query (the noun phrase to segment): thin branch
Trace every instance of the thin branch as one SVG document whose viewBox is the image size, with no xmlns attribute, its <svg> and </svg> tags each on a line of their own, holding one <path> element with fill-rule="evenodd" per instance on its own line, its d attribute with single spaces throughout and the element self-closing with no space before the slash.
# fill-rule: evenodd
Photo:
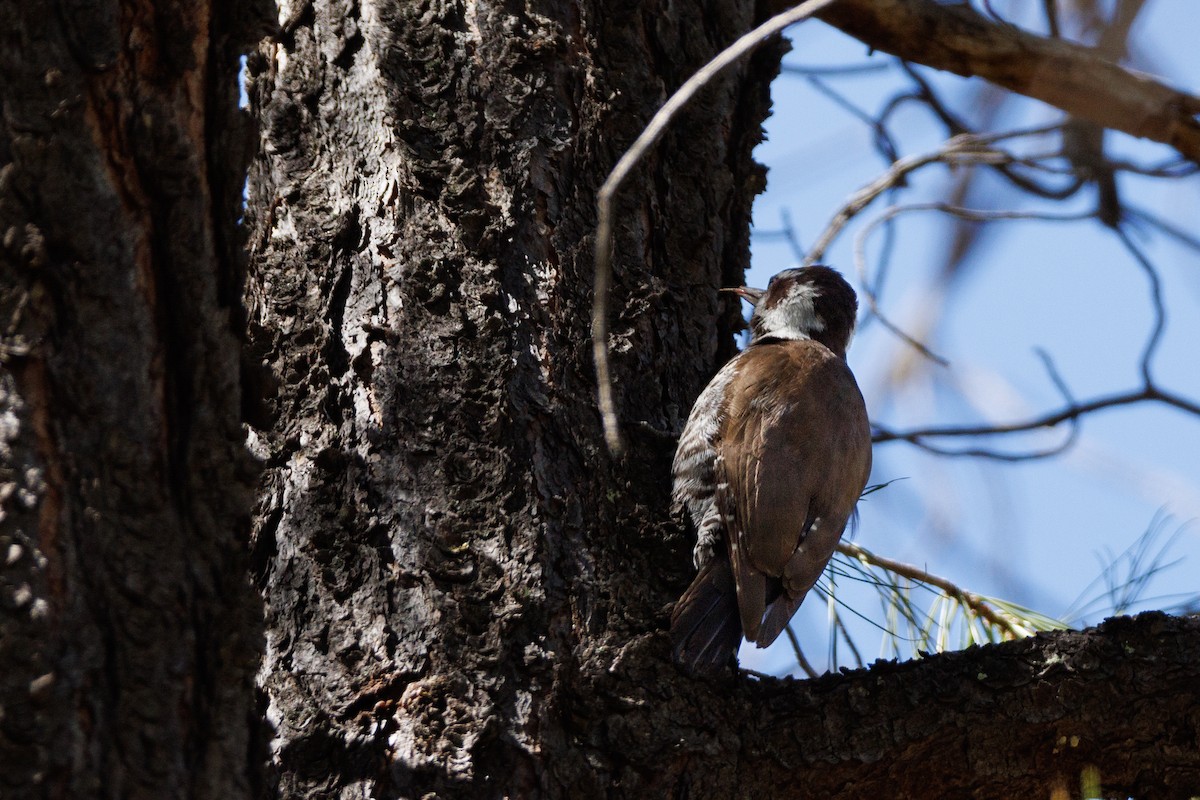
<svg viewBox="0 0 1200 800">
<path fill-rule="evenodd" d="M 882 295 L 886 279 L 889 275 L 897 243 L 899 239 L 897 226 L 894 220 L 890 220 L 883 225 L 883 240 L 876 261 L 876 268 L 873 281 L 866 289 L 870 295 L 877 299 Z M 868 321 L 873 318 L 880 320 L 882 325 L 887 322 L 878 312 L 865 315 Z"/>
<path fill-rule="evenodd" d="M 815 76 L 810 76 L 808 80 L 809 84 L 820 93 L 860 121 L 872 129 L 875 141 L 875 149 L 883 155 L 886 163 L 891 164 L 899 160 L 899 152 L 891 135 L 884 123 L 884 118 L 876 119 L 858 107 L 840 93 Z"/>
<path fill-rule="evenodd" d="M 1006 19 L 992 8 L 990 0 L 983 0 L 983 6 L 989 16 L 995 21 L 1003 25 L 1012 25 Z"/>
<path fill-rule="evenodd" d="M 923 441 L 917 441 L 912 444 L 933 455 L 949 457 L 970 457 L 1005 462 L 1020 462 L 1036 460 L 1053 457 L 1062 453 L 1072 445 L 1074 441 L 1069 440 L 1045 449 L 1019 453 L 1010 453 L 984 448 L 975 448 L 953 449 L 936 446 Z"/>
<path fill-rule="evenodd" d="M 804 654 L 798 638 L 790 623 L 784 628 L 784 630 L 791 645 L 798 664 L 809 679 L 813 679 L 819 676 Z"/>
<path fill-rule="evenodd" d="M 1156 229 L 1194 251 L 1200 252 L 1200 238 L 1181 228 L 1172 224 L 1145 210 L 1126 204 L 1124 208 L 1127 218 L 1150 226 Z"/>
<path fill-rule="evenodd" d="M 891 68 L 891 64 L 886 62 L 877 62 L 864 64 L 833 66 L 813 66 L 786 64 L 781 65 L 781 73 L 805 76 L 817 76 L 834 77 L 855 76 L 886 71 Z"/>
<path fill-rule="evenodd" d="M 856 236 L 854 247 L 854 260 L 867 303 L 871 311 L 889 331 L 916 349 L 924 356 L 943 366 L 948 365 L 948 361 L 902 330 L 881 312 L 877 295 L 871 290 L 867 275 L 866 242 L 875 228 L 901 214 L 917 211 L 936 211 L 974 222 L 1013 220 L 1075 221 L 1092 218 L 1092 212 L 1069 214 L 1058 214 L 1047 212 L 1035 212 L 969 209 L 942 203 L 935 202 L 893 206 L 883 211 L 863 227 Z"/>
<path fill-rule="evenodd" d="M 1145 386 L 1152 386 L 1150 363 L 1165 331 L 1166 319 L 1161 283 L 1158 273 L 1145 254 L 1137 247 L 1123 227 L 1118 226 L 1113 229 L 1118 238 L 1133 257 L 1146 275 L 1150 285 L 1151 300 L 1155 321 L 1141 358 L 1140 366 Z"/>
<path fill-rule="evenodd" d="M 902 69 L 917 86 L 920 92 L 912 97 L 928 107 L 946 128 L 951 136 L 975 133 L 968 126 L 947 108 L 929 84 L 917 71 L 913 65 L 906 61 L 901 61 Z"/>
<path fill-rule="evenodd" d="M 1043 12 L 1046 18 L 1049 36 L 1056 39 L 1061 37 L 1055 0 L 1043 0 Z"/>
<path fill-rule="evenodd" d="M 1035 352 L 1043 364 L 1052 383 L 1062 396 L 1068 407 L 1075 404 L 1075 399 L 1061 374 L 1059 372 L 1048 352 L 1041 348 L 1036 348 Z M 1073 444 L 1077 438 L 1079 431 L 1078 417 L 1069 421 L 1071 426 L 1068 437 L 1063 443 L 1060 452 L 1064 451 Z"/>
<path fill-rule="evenodd" d="M 608 354 L 608 333 L 607 308 L 612 269 L 613 227 L 613 198 L 628 174 L 661 137 L 672 120 L 693 96 L 726 68 L 789 26 L 806 19 L 835 0 L 807 0 L 794 8 L 774 16 L 737 40 L 694 74 L 670 97 L 616 164 L 597 193 L 597 208 L 598 218 L 595 249 L 595 269 L 593 293 L 592 334 L 593 353 L 598 385 L 598 401 L 608 448 L 615 457 L 621 455 L 623 447 L 615 405 Z"/>
<path fill-rule="evenodd" d="M 940 163 L 951 167 L 973 164 L 1008 164 L 1028 161 L 1005 151 L 991 147 L 996 143 L 1013 138 L 1042 135 L 1058 130 L 1059 124 L 986 135 L 970 134 L 952 137 L 936 150 L 922 155 L 910 156 L 897 160 L 886 172 L 854 193 L 835 214 L 811 249 L 806 264 L 817 263 L 851 220 L 885 192 L 904 185 L 909 174 L 929 164 Z"/>
<path fill-rule="evenodd" d="M 1008 461 L 1022 461 L 1057 455 L 1074 443 L 1078 432 L 1077 421 L 1084 415 L 1106 408 L 1148 401 L 1160 402 L 1200 416 L 1200 404 L 1162 390 L 1155 385 L 1151 372 L 1151 361 L 1165 333 L 1166 315 L 1160 278 L 1154 266 L 1132 240 L 1122 225 L 1112 229 L 1146 275 L 1149 282 L 1154 321 L 1140 360 L 1140 366 L 1143 385 L 1140 389 L 1083 403 L 1076 403 L 1048 357 L 1043 353 L 1039 353 L 1053 381 L 1066 400 L 1066 406 L 1058 412 L 1020 423 L 995 425 L 930 428 L 899 433 L 877 426 L 872 440 L 878 443 L 889 441 L 906 441 L 938 455 L 982 457 Z M 949 449 L 930 444 L 925 439 L 968 436 L 972 437 L 1005 434 L 1055 427 L 1063 422 L 1071 422 L 1072 428 L 1069 435 L 1061 444 L 1045 450 L 1019 454 L 1001 453 L 985 448 Z M 863 241 L 873 227 L 890 214 L 918 208 L 934 208 L 945 211 L 944 203 L 894 207 L 872 221 L 859 235 L 856 250 L 856 261 L 861 264 Z M 987 212 L 987 218 L 1021 218 L 1020 212 Z M 951 208 L 956 215 L 979 218 L 982 212 Z"/>
<path fill-rule="evenodd" d="M 1116 394 L 1082 403 L 1072 404 L 1060 410 L 1029 420 L 1016 423 L 967 426 L 951 426 L 931 427 L 906 431 L 893 431 L 877 425 L 872 442 L 881 443 L 896 441 L 903 441 L 925 447 L 923 440 L 929 438 L 991 436 L 1050 428 L 1069 420 L 1073 420 L 1099 410 L 1150 401 L 1162 403 L 1200 417 L 1200 404 L 1162 390 L 1155 386 L 1147 386 L 1127 393 Z M 979 455 L 972 452 L 947 451 L 944 455 Z"/>
<path fill-rule="evenodd" d="M 799 262 L 804 260 L 805 252 L 793 223 L 790 213 L 786 207 L 780 211 L 783 233 L 792 251 L 794 258 Z"/>
<path fill-rule="evenodd" d="M 943 367 L 949 366 L 949 360 L 936 353 L 895 324 L 880 309 L 876 296 L 872 293 L 864 290 L 872 316 L 887 330 L 913 348 L 926 358 Z"/>
<path fill-rule="evenodd" d="M 1033 179 L 1020 174 L 1016 169 L 1018 163 L 986 164 L 1019 189 L 1042 198 L 1052 200 L 1062 200 L 1074 195 L 1084 183 L 1083 179 L 1077 175 L 1072 168 L 1061 172 L 1072 176 L 1072 180 L 1060 188 L 1044 186 Z M 946 128 L 950 136 L 976 133 L 968 125 L 951 112 L 941 100 L 931 86 L 910 63 L 901 61 L 904 71 L 918 87 L 919 93 L 905 96 L 916 100 L 933 112 Z M 995 107 L 990 108 L 989 118 L 997 113 L 1006 98 L 998 98 Z M 982 90 L 978 95 L 986 95 Z M 1042 171 L 1059 172 L 1053 170 Z"/>
<path fill-rule="evenodd" d="M 1080 428 L 1078 418 L 1068 420 L 1070 429 L 1066 438 L 1058 444 L 1044 449 L 1019 453 L 1005 453 L 985 448 L 949 449 L 936 446 L 923 442 L 916 442 L 917 446 L 936 455 L 951 456 L 970 456 L 1010 462 L 1034 460 L 1056 456 L 1064 452 L 1074 445 L 1078 438 Z M 1039 348 L 1035 352 L 1042 361 L 1052 382 L 1059 391 L 1068 406 L 1073 405 L 1075 401 L 1069 389 L 1047 353 Z"/>
<path fill-rule="evenodd" d="M 1134 23 L 1145 5 L 1145 0 L 1119 0 L 1113 9 L 1111 18 L 1106 21 L 1101 34 L 1096 43 L 1096 49 L 1106 58 L 1114 62 L 1122 61 L 1128 55 L 1128 38 Z"/>
<path fill-rule="evenodd" d="M 1173 158 L 1154 166 L 1146 166 L 1123 160 L 1114 160 L 1110 163 L 1114 171 L 1125 172 L 1149 177 L 1180 178 L 1190 177 L 1200 171 L 1200 164 L 1190 162 L 1180 158 Z"/>
<path fill-rule="evenodd" d="M 1064 452 L 1074 445 L 1078 438 L 1080 427 L 1078 418 L 1069 419 L 1070 429 L 1067 436 L 1059 443 L 1045 449 L 1015 453 L 1002 452 L 985 448 L 952 449 L 936 446 L 920 440 L 912 442 L 916 446 L 935 455 L 958 457 L 969 456 L 1001 461 L 1013 462 L 1035 460 L 1056 456 Z M 1043 362 L 1051 380 L 1062 395 L 1068 407 L 1073 406 L 1075 402 L 1068 388 L 1047 353 L 1037 348 L 1036 353 Z"/>
</svg>

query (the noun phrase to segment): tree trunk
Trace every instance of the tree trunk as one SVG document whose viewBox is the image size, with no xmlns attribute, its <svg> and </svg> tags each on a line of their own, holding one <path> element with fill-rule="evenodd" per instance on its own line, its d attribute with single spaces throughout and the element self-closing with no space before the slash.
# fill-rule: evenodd
<svg viewBox="0 0 1200 800">
<path fill-rule="evenodd" d="M 0 7 L 0 225 L 3 277 L 0 388 L 0 797 L 247 797 L 261 772 L 252 680 L 261 636 L 261 604 L 247 580 L 245 547 L 256 471 L 244 451 L 239 407 L 240 243 L 233 241 L 243 167 L 237 160 L 237 43 L 229 27 L 249 28 L 220 3 L 135 5 L 108 1 L 88 3 L 4 2 Z"/>
<path fill-rule="evenodd" d="M 262 674 L 277 735 L 273 761 L 282 796 L 596 796 L 621 777 L 629 754 L 586 739 L 598 707 L 588 688 L 630 649 L 648 645 L 661 657 L 664 609 L 687 583 L 691 566 L 683 529 L 667 515 L 672 438 L 713 369 L 734 351 L 730 332 L 741 322 L 735 300 L 719 298 L 717 288 L 738 282 L 747 260 L 750 203 L 762 184 L 762 170 L 751 162 L 781 46 L 705 91 L 621 199 L 612 337 L 620 407 L 634 444 L 630 459 L 614 464 L 603 447 L 588 340 L 595 191 L 620 152 L 675 87 L 756 20 L 753 4 L 540 3 L 527 9 L 455 2 L 361 4 L 343 1 L 290 5 L 280 40 L 251 60 L 252 100 L 265 121 L 263 154 L 251 170 L 249 219 L 253 252 L 249 291 L 253 350 L 262 360 L 262 450 L 270 467 L 255 534 L 254 563 L 268 603 L 268 646 Z"/>
</svg>

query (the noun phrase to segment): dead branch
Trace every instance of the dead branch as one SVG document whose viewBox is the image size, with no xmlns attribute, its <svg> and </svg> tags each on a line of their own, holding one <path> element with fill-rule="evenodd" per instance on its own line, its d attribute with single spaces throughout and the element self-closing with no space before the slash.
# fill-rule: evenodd
<svg viewBox="0 0 1200 800">
<path fill-rule="evenodd" d="M 817 16 L 875 49 L 898 55 L 902 59 L 964 76 L 974 76 L 1047 103 L 1075 116 L 1102 126 L 1172 146 L 1191 161 L 1200 162 L 1200 98 L 1174 89 L 1151 77 L 1124 68 L 1100 57 L 1094 49 L 1059 39 L 1043 37 L 988 19 L 966 4 L 945 4 L 927 0 L 842 0 Z"/>
</svg>

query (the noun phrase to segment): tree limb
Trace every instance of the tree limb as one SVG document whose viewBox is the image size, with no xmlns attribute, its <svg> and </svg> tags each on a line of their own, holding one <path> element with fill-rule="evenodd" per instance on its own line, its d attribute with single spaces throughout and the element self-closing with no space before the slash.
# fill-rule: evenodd
<svg viewBox="0 0 1200 800">
<path fill-rule="evenodd" d="M 1200 163 L 1200 99 L 1099 57 L 1093 49 L 1062 40 L 1033 35 L 1013 26 L 991 21 L 965 4 L 940 4 L 931 0 L 842 0 L 817 15 L 823 20 L 875 49 L 894 54 L 905 60 L 964 76 L 975 76 L 1056 107 L 1072 115 L 1135 136 L 1168 144 L 1192 161 Z"/>
<path fill-rule="evenodd" d="M 632 762 L 620 778 L 626 796 L 727 797 L 1049 797 L 1055 787 L 1077 787 L 1084 771 L 1098 771 L 1104 797 L 1186 797 L 1200 790 L 1200 770 L 1194 757 L 1196 725 L 1200 724 L 1200 619 L 1171 617 L 1155 611 L 1135 617 L 1117 617 L 1089 630 L 1052 633 L 900 663 L 886 662 L 809 681 L 764 679 L 691 684 L 685 692 L 655 659 L 626 658 L 585 695 L 609 709 L 589 708 L 628 752 L 646 757 L 645 770 Z"/>
</svg>

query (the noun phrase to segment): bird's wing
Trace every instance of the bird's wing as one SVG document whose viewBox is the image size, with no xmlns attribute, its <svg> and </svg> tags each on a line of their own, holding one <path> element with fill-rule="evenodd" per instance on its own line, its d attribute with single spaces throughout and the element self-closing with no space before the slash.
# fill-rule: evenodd
<svg viewBox="0 0 1200 800">
<path fill-rule="evenodd" d="M 752 369 L 748 362 L 738 374 L 759 376 L 754 380 L 735 380 L 730 384 L 729 432 L 720 445 L 729 492 L 735 500 L 726 528 L 730 535 L 731 558 L 746 637 L 764 646 L 776 638 L 826 566 L 866 480 L 870 463 L 870 439 L 862 397 L 845 362 L 815 342 L 795 341 L 747 351 L 745 355 L 762 361 Z"/>
<path fill-rule="evenodd" d="M 747 540 L 742 524 L 745 517 L 740 491 L 744 480 L 738 480 L 723 453 L 718 455 L 714 467 L 716 481 L 715 498 L 722 525 L 726 533 L 726 542 L 736 590 L 738 607 L 744 634 L 751 639 L 755 637 L 767 603 L 766 575 L 754 566 L 746 549 Z M 740 460 L 735 452 L 733 464 L 740 465 Z"/>
<path fill-rule="evenodd" d="M 720 369 L 695 401 L 681 435 L 673 461 L 673 498 L 675 502 L 686 507 L 696 525 L 700 524 L 705 513 L 707 502 L 711 497 L 709 492 L 714 485 L 713 466 L 716 455 L 715 440 L 725 415 L 726 391 L 738 370 L 741 353 Z"/>
</svg>

